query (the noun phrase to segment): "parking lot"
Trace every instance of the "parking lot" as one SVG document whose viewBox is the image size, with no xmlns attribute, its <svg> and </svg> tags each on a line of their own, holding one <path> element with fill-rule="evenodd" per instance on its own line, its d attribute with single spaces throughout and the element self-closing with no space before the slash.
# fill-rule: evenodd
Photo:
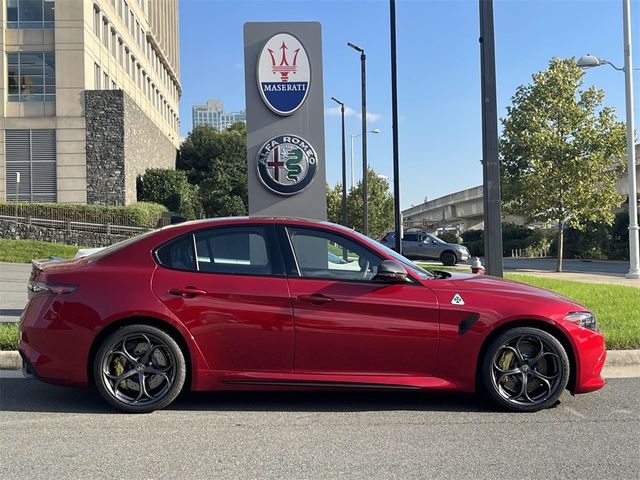
<svg viewBox="0 0 640 480">
<path fill-rule="evenodd" d="M 640 412 L 640 379 L 614 379 L 600 392 L 573 397 L 565 393 L 558 407 L 534 414 L 511 414 L 491 411 L 473 395 L 410 393 L 302 393 L 251 392 L 186 394 L 166 410 L 146 415 L 127 415 L 110 411 L 93 391 L 62 388 L 22 378 L 19 372 L 0 372 L 0 444 L 4 445 L 0 473 L 2 479 L 24 479 L 65 478 L 69 479 L 126 478 L 154 479 L 197 478 L 236 479 L 240 478 L 343 479 L 435 478 L 636 478 L 640 467 Z"/>
</svg>

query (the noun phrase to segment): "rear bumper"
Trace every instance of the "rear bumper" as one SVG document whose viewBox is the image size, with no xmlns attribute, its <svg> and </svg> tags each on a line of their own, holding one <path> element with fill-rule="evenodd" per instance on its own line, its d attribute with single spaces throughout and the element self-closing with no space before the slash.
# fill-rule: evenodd
<svg viewBox="0 0 640 480">
<path fill-rule="evenodd" d="M 87 365 L 88 351 L 93 337 L 91 331 L 82 328 L 63 319 L 64 304 L 54 296 L 49 298 L 35 299 L 27 304 L 20 321 L 20 337 L 18 348 L 23 361 L 23 372 L 25 376 L 60 385 L 83 387 L 88 385 Z"/>
</svg>

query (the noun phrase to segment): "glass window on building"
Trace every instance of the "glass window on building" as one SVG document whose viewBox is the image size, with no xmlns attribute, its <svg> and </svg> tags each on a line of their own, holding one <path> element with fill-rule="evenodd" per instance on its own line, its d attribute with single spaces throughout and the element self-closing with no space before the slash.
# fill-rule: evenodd
<svg viewBox="0 0 640 480">
<path fill-rule="evenodd" d="M 6 196 L 8 201 L 45 202 L 57 202 L 56 172 L 56 141 L 55 130 L 5 130 L 6 174 Z M 18 184 L 18 173 L 21 178 Z"/>
<path fill-rule="evenodd" d="M 107 90 L 109 87 L 109 77 L 107 73 L 108 72 L 104 72 L 103 77 L 103 89 Z"/>
<path fill-rule="evenodd" d="M 96 90 L 100 90 L 101 86 L 100 84 L 101 80 L 101 69 L 99 65 L 98 64 L 94 64 L 94 89 Z"/>
<path fill-rule="evenodd" d="M 117 56 L 117 50 L 118 46 L 117 41 L 116 30 L 113 28 L 111 28 L 111 53 L 114 58 L 114 60 Z"/>
<path fill-rule="evenodd" d="M 108 50 L 109 48 L 109 22 L 107 17 L 103 15 L 103 22 L 102 26 L 103 30 L 102 37 L 102 41 L 104 45 Z"/>
<path fill-rule="evenodd" d="M 55 101 L 55 52 L 15 52 L 7 54 L 8 72 L 8 100 L 14 102 L 32 102 Z"/>
<path fill-rule="evenodd" d="M 7 0 L 7 28 L 36 29 L 54 28 L 54 0 Z"/>
<path fill-rule="evenodd" d="M 98 8 L 94 7 L 93 18 L 93 31 L 96 36 L 96 37 L 100 38 L 100 31 L 101 25 L 100 21 L 101 17 L 100 12 Z"/>
</svg>

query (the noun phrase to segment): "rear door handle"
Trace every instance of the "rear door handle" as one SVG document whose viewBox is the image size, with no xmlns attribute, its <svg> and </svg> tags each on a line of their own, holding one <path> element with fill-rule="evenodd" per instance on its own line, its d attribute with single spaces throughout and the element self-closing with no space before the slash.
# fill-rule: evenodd
<svg viewBox="0 0 640 480">
<path fill-rule="evenodd" d="M 310 295 L 301 295 L 297 297 L 298 300 L 303 302 L 310 303 L 314 305 L 321 305 L 333 301 L 334 299 L 330 297 L 326 296 L 322 294 L 312 294 Z"/>
<path fill-rule="evenodd" d="M 192 298 L 198 296 L 202 296 L 207 294 L 207 291 L 191 286 L 185 287 L 178 287 L 170 289 L 169 292 L 170 294 L 180 296 L 187 298 Z"/>
</svg>

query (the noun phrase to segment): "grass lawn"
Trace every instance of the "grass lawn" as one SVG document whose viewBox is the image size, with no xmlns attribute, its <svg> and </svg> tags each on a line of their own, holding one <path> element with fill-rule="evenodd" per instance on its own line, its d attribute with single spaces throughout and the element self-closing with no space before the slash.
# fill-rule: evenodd
<svg viewBox="0 0 640 480">
<path fill-rule="evenodd" d="M 571 299 L 591 310 L 597 317 L 599 329 L 605 334 L 608 349 L 640 349 L 640 289 L 626 286 L 602 284 L 594 284 L 518 274 L 508 273 L 506 278 L 546 289 L 558 293 Z"/>
<path fill-rule="evenodd" d="M 38 241 L 20 240 L 0 239 L 0 262 L 25 263 L 30 263 L 32 259 L 39 259 L 57 256 L 67 258 L 72 258 L 80 247 Z"/>
<path fill-rule="evenodd" d="M 6 324 L 0 323 L 0 351 L 17 350 L 18 338 L 18 324 Z"/>
</svg>

